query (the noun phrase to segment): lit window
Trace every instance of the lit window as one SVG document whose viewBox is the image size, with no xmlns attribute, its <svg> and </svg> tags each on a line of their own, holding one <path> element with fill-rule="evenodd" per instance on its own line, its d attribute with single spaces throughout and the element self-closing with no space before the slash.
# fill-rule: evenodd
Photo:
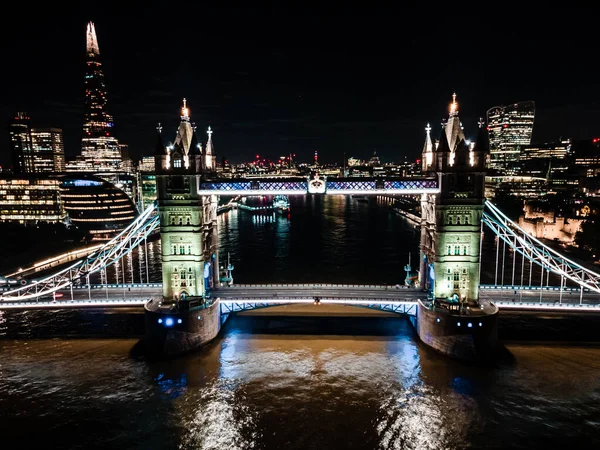
<svg viewBox="0 0 600 450">
<path fill-rule="evenodd" d="M 182 160 L 178 159 L 175 159 L 173 163 L 174 167 L 177 168 L 181 168 L 182 166 Z"/>
</svg>

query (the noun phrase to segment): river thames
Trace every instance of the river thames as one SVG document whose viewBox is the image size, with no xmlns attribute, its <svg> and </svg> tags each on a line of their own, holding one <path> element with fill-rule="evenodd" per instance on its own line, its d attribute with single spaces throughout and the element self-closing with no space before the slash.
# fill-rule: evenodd
<svg viewBox="0 0 600 450">
<path fill-rule="evenodd" d="M 101 449 L 323 449 L 600 448 L 600 346 L 585 342 L 589 335 L 575 342 L 534 339 L 525 330 L 537 322 L 520 316 L 503 315 L 500 333 L 510 356 L 489 367 L 469 366 L 446 358 L 420 343 L 409 322 L 401 317 L 376 316 L 300 317 L 296 315 L 237 316 L 228 321 L 217 340 L 199 351 L 168 361 L 146 361 L 131 354 L 144 329 L 143 316 L 138 309 L 103 311 L 0 312 L 0 435 L 5 448 Z M 290 216 L 255 216 L 239 210 L 220 216 L 222 257 L 228 252 L 235 267 L 234 278 L 237 283 L 294 283 L 313 282 L 391 284 L 403 283 L 409 252 L 414 263 L 418 254 L 418 232 L 413 225 L 382 206 L 336 197 L 294 199 Z M 558 315 L 538 318 L 542 328 L 561 330 L 566 320 Z M 158 274 L 149 256 L 152 278 Z"/>
</svg>

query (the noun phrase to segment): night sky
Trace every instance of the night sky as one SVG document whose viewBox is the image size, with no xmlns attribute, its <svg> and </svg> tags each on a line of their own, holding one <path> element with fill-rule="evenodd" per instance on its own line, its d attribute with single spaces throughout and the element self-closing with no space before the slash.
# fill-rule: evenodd
<svg viewBox="0 0 600 450">
<path fill-rule="evenodd" d="M 437 137 L 453 91 L 457 93 L 460 115 L 467 137 L 475 138 L 478 119 L 492 106 L 534 99 L 537 107 L 533 141 L 542 142 L 565 136 L 581 139 L 600 135 L 600 78 L 597 67 L 600 42 L 594 10 L 574 12 L 544 10 L 543 15 L 529 15 L 512 7 L 479 8 L 485 14 L 399 9 L 376 16 L 377 11 L 313 10 L 216 9 L 198 1 L 187 6 L 181 2 L 139 3 L 135 8 L 124 3 L 90 2 L 90 9 L 33 8 L 19 16 L 4 14 L 0 28 L 3 64 L 0 101 L 0 115 L 6 124 L 17 110 L 29 112 L 34 126 L 56 126 L 64 129 L 67 158 L 79 153 L 83 113 L 86 22 L 95 22 L 108 92 L 109 111 L 114 115 L 116 137 L 129 146 L 133 158 L 153 154 L 156 122 L 161 122 L 166 141 L 174 140 L 182 98 L 186 97 L 201 141 L 206 141 L 205 127 L 212 126 L 214 146 L 219 162 L 224 155 L 233 163 L 252 159 L 257 154 L 273 158 L 296 152 L 298 161 L 310 161 L 316 149 L 322 162 L 341 162 L 343 155 L 367 159 L 376 151 L 383 162 L 417 158 L 423 146 L 425 125 L 430 121 Z M 6 128 L 0 143 L 0 164 L 8 164 L 8 135 Z"/>
</svg>

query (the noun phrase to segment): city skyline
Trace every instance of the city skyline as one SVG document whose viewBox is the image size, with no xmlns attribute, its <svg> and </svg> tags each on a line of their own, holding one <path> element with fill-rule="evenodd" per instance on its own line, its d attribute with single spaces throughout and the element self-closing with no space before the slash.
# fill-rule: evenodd
<svg viewBox="0 0 600 450">
<path fill-rule="evenodd" d="M 564 15 L 564 27 L 544 42 L 541 32 L 548 26 L 525 17 L 495 43 L 490 31 L 508 17 L 431 17 L 426 33 L 410 21 L 391 18 L 329 18 L 305 17 L 299 21 L 290 16 L 256 17 L 207 8 L 192 11 L 208 13 L 201 29 L 175 26 L 166 33 L 160 25 L 169 21 L 151 6 L 133 21 L 133 11 L 125 10 L 118 18 L 99 12 L 74 11 L 51 22 L 32 14 L 32 32 L 20 39 L 4 41 L 8 54 L 27 51 L 44 67 L 53 67 L 43 77 L 27 72 L 12 72 L 0 111 L 6 123 L 19 111 L 26 111 L 35 127 L 59 127 L 64 130 L 65 150 L 68 160 L 81 152 L 81 131 L 84 121 L 85 28 L 89 20 L 95 23 L 116 137 L 129 145 L 134 159 L 153 154 L 156 123 L 161 122 L 165 138 L 175 135 L 182 99 L 187 97 L 191 117 L 206 144 L 205 130 L 211 125 L 216 154 L 233 162 L 248 160 L 259 154 L 272 158 L 295 152 L 299 161 L 310 161 L 316 149 L 322 162 L 341 162 L 343 155 L 367 159 L 376 151 L 383 162 L 419 158 L 427 122 L 432 124 L 432 137 L 438 138 L 453 91 L 457 94 L 466 137 L 474 140 L 478 121 L 490 107 L 531 100 L 536 102 L 536 119 L 532 143 L 564 138 L 583 139 L 600 134 L 600 112 L 596 105 L 598 89 L 585 67 L 588 47 L 595 43 L 584 26 Z M 0 165 L 9 163 L 7 131 L 0 143 Z M 459 18 L 466 28 L 449 29 Z M 494 52 L 508 52 L 509 58 L 501 59 Z"/>
</svg>

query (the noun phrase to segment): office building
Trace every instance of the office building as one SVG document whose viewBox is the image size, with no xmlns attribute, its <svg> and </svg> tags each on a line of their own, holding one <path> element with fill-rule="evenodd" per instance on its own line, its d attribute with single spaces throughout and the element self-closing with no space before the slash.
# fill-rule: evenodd
<svg viewBox="0 0 600 450">
<path fill-rule="evenodd" d="M 526 101 L 504 106 L 496 106 L 487 110 L 487 119 L 489 135 L 490 151 L 489 169 L 494 169 L 501 173 L 509 174 L 515 170 L 516 163 L 520 161 L 520 155 L 523 148 L 530 145 L 532 135 L 535 113 L 535 103 L 532 101 Z"/>
<path fill-rule="evenodd" d="M 31 121 L 28 115 L 24 112 L 18 112 L 15 116 L 9 123 L 8 127 L 10 143 L 10 148 L 12 168 L 13 173 L 18 174 L 33 173 L 34 169 L 33 149 L 31 131 Z"/>
<path fill-rule="evenodd" d="M 65 169 L 64 143 L 63 138 L 62 129 L 58 128 L 32 128 L 31 134 L 33 153 L 33 161 L 34 171 L 38 173 L 51 172 L 63 172 Z"/>
<path fill-rule="evenodd" d="M 55 222 L 64 221 L 66 214 L 61 197 L 60 180 L 50 175 L 42 174 L 1 174 L 0 179 L 0 221 L 20 223 Z"/>
</svg>

